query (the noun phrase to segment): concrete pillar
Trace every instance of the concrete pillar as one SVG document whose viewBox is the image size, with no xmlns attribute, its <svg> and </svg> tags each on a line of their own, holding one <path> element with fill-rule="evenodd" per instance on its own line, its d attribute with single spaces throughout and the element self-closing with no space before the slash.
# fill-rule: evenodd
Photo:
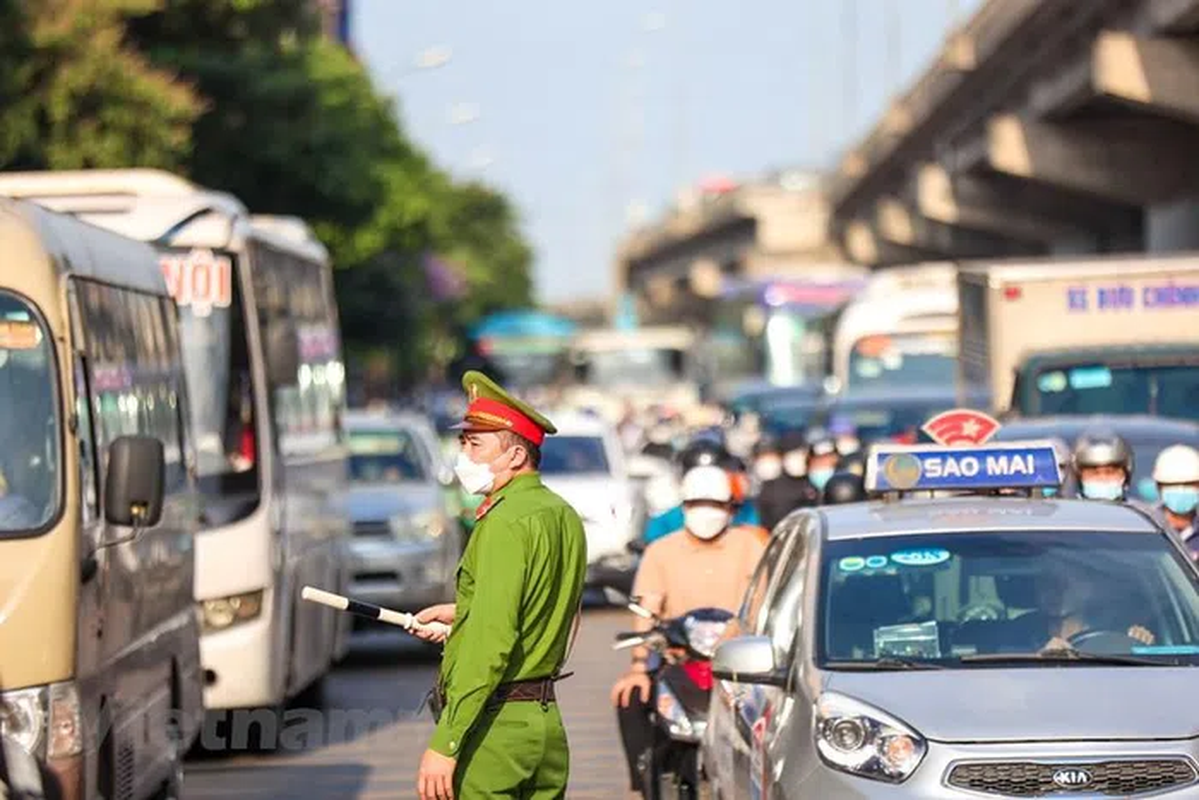
<svg viewBox="0 0 1199 800">
<path fill-rule="evenodd" d="M 1199 252 L 1199 197 L 1191 197 L 1169 203 L 1156 205 L 1146 210 L 1145 227 L 1145 248 L 1148 252 L 1159 253 L 1194 250 Z"/>
</svg>

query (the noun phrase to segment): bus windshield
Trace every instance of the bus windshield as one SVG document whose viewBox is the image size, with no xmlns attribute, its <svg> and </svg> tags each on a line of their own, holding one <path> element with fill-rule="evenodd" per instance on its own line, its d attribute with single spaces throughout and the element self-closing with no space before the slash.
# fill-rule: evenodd
<svg viewBox="0 0 1199 800">
<path fill-rule="evenodd" d="M 884 388 L 951 384 L 955 381 L 958 345 L 956 333 L 948 332 L 924 332 L 893 335 L 872 335 L 861 338 L 855 343 L 850 355 L 848 385 L 853 388 Z"/>
<path fill-rule="evenodd" d="M 47 524 L 56 514 L 59 506 L 59 435 L 55 383 L 55 364 L 50 336 L 28 304 L 11 294 L 0 292 L 0 450 L 0 536 L 10 533 L 36 530 Z"/>
<path fill-rule="evenodd" d="M 1035 383 L 1036 413 L 1047 415 L 1068 414 L 1143 414 L 1199 420 L 1199 364 L 1175 366 L 1143 366 L 1111 367 L 1099 364 L 1052 368 L 1038 373 Z"/>
<path fill-rule="evenodd" d="M 188 388 L 194 443 L 196 448 L 199 489 L 207 496 L 255 493 L 258 486 L 252 376 L 244 305 L 236 270 L 236 258 L 230 254 L 203 251 L 167 252 L 161 258 L 168 286 L 179 307 L 181 343 Z"/>
</svg>

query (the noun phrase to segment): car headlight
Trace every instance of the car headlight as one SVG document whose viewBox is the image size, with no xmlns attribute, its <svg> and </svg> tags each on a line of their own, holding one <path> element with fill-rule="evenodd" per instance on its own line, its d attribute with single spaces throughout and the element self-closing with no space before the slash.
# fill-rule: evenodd
<svg viewBox="0 0 1199 800">
<path fill-rule="evenodd" d="M 817 748 L 823 760 L 832 768 L 865 778 L 892 783 L 902 783 L 917 769 L 927 750 L 927 744 L 920 735 L 903 723 L 878 709 L 840 694 L 830 692 L 822 695 L 816 705 L 814 729 Z"/>
<path fill-rule="evenodd" d="M 38 757 L 42 755 L 46 725 L 46 686 L 5 692 L 0 697 L 0 734 L 11 739 L 28 752 Z"/>
<path fill-rule="evenodd" d="M 218 631 L 255 619 L 261 615 L 263 606 L 264 590 L 260 589 L 251 592 L 219 598 L 204 600 L 200 602 L 201 625 L 204 632 Z"/>
</svg>

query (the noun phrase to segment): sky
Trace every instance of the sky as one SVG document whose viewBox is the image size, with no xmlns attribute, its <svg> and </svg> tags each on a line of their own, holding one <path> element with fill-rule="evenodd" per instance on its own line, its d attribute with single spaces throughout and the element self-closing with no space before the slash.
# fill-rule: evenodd
<svg viewBox="0 0 1199 800">
<path fill-rule="evenodd" d="M 455 176 L 481 179 L 507 193 L 519 208 L 524 229 L 535 249 L 537 295 L 542 302 L 606 298 L 612 291 L 612 264 L 617 244 L 628 231 L 631 206 L 654 218 L 664 214 L 680 188 L 717 175 L 749 180 L 780 168 L 829 168 L 870 129 L 896 93 L 908 87 L 929 65 L 953 20 L 962 21 L 980 0 L 599 0 L 352 0 L 351 42 L 382 90 L 396 96 L 405 130 Z M 417 69 L 415 63 L 430 51 L 451 56 L 439 69 Z"/>
</svg>

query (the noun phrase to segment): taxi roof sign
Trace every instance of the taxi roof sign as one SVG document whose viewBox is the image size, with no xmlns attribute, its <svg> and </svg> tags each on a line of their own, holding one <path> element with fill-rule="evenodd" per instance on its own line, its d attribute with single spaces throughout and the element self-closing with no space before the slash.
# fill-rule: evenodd
<svg viewBox="0 0 1199 800">
<path fill-rule="evenodd" d="M 1059 487 L 1062 482 L 1058 455 L 1051 440 L 1038 440 L 955 447 L 935 445 L 875 445 L 869 454 L 866 468 L 865 489 L 871 493 L 889 493 L 919 491 L 970 491 L 1008 489 L 1042 489 Z"/>
</svg>

